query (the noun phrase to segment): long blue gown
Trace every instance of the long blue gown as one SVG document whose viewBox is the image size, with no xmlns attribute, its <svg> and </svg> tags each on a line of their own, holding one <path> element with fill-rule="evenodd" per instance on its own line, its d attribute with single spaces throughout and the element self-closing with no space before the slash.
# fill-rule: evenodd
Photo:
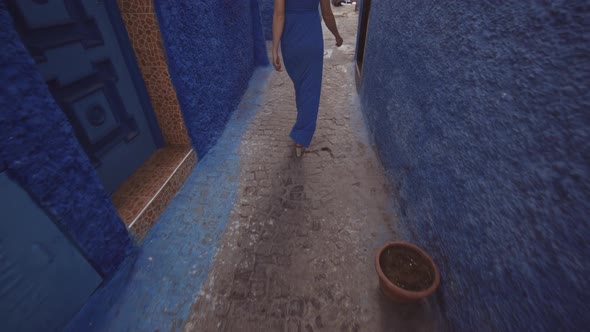
<svg viewBox="0 0 590 332">
<path fill-rule="evenodd" d="M 290 136 L 294 141 L 306 147 L 310 145 L 316 126 L 321 91 L 324 49 L 323 37 L 319 7 L 319 0 L 285 0 L 285 22 L 281 42 L 281 47 L 285 68 L 294 85 L 296 97 L 297 119 Z"/>
</svg>

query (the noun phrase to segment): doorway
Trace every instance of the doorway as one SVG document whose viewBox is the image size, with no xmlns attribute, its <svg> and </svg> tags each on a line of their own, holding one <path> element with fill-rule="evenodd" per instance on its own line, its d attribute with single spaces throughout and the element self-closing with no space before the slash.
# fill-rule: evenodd
<svg viewBox="0 0 590 332">
<path fill-rule="evenodd" d="M 358 34 L 359 34 L 357 46 L 356 57 L 356 64 L 357 88 L 361 78 L 362 76 L 363 63 L 365 56 L 365 48 L 367 36 L 367 30 L 370 11 L 371 4 L 371 0 L 362 0 L 361 5 L 361 11 L 360 16 L 359 29 Z"/>
<path fill-rule="evenodd" d="M 109 196 L 164 143 L 144 85 L 115 0 L 98 1 L 88 0 L 30 1 L 8 1 L 7 5 L 22 41 L 35 61 L 55 100 L 68 119 L 80 144 L 90 159 Z"/>
</svg>

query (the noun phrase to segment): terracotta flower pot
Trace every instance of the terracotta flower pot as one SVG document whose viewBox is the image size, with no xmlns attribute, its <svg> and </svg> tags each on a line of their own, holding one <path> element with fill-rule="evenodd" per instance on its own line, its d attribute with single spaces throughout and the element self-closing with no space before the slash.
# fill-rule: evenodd
<svg viewBox="0 0 590 332">
<path fill-rule="evenodd" d="M 380 286 L 385 295 L 397 302 L 406 303 L 413 302 L 431 295 L 438 287 L 440 283 L 440 277 L 438 269 L 431 257 L 418 247 L 408 243 L 400 242 L 390 242 L 381 247 L 377 252 L 375 256 L 375 265 L 379 280 Z M 405 289 L 391 281 L 386 274 L 395 279 L 397 274 L 401 276 L 397 282 L 405 287 Z M 406 270 L 399 273 L 395 269 L 400 265 Z M 401 281 L 411 280 L 407 285 Z M 407 268 L 402 266 L 407 264 Z"/>
</svg>

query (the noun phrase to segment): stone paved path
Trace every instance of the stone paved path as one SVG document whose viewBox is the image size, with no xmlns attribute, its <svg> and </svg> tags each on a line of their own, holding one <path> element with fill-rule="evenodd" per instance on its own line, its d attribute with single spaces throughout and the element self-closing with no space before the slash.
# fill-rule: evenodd
<svg viewBox="0 0 590 332">
<path fill-rule="evenodd" d="M 246 132 L 239 150 L 240 160 L 240 182 L 234 207 L 207 280 L 191 309 L 191 314 L 184 327 L 186 331 L 437 331 L 434 304 L 424 302 L 411 306 L 392 305 L 379 291 L 373 263 L 374 250 L 383 242 L 398 238 L 395 230 L 397 220 L 390 207 L 391 196 L 379 162 L 367 139 L 354 88 L 353 60 L 357 15 L 351 6 L 336 9 L 337 20 L 346 44 L 337 50 L 333 45 L 333 38 L 325 31 L 326 53 L 323 88 L 318 128 L 312 145 L 301 159 L 295 158 L 293 144 L 287 135 L 296 117 L 292 84 L 285 73 L 273 73 L 263 98 L 263 105 Z"/>
</svg>

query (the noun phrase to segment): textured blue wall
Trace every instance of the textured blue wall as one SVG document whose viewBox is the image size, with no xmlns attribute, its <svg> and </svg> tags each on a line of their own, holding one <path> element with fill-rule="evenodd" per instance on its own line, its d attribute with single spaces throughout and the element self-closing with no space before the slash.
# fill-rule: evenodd
<svg viewBox="0 0 590 332">
<path fill-rule="evenodd" d="M 259 0 L 261 18 L 264 31 L 265 38 L 268 40 L 272 40 L 272 25 L 274 9 L 274 0 Z"/>
<path fill-rule="evenodd" d="M 36 66 L 12 26 L 12 21 L 4 3 L 0 1 L 0 38 L 2 45 L 0 52 L 0 152 L 0 165 L 4 165 L 9 176 L 20 184 L 69 237 L 76 243 L 85 257 L 104 278 L 110 276 L 124 259 L 128 251 L 132 246 L 132 242 L 110 199 L 106 194 L 98 177 L 89 160 L 79 144 L 65 115 L 56 104 Z"/>
<path fill-rule="evenodd" d="M 587 1 L 482 1 L 462 2 L 412 0 L 398 2 L 393 6 L 387 1 L 372 1 L 364 70 L 360 92 L 364 112 L 379 152 L 397 190 L 402 225 L 411 239 L 429 251 L 441 266 L 443 282 L 437 299 L 453 328 L 462 331 L 486 330 L 505 331 L 582 331 L 590 326 L 590 266 L 589 262 L 590 172 L 590 5 Z"/>
<path fill-rule="evenodd" d="M 221 134 L 231 114 L 237 107 L 255 67 L 268 64 L 262 30 L 257 0 L 236 1 L 186 0 L 169 1 L 157 0 L 155 6 L 168 60 L 171 78 L 176 90 L 189 135 L 200 157 L 204 156 Z"/>
</svg>

